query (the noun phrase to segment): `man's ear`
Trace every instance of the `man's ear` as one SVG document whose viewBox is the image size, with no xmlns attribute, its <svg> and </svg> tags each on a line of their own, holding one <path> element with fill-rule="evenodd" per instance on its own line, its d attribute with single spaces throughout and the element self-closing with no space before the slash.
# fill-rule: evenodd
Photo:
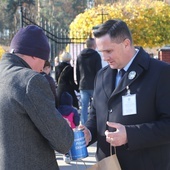
<svg viewBox="0 0 170 170">
<path fill-rule="evenodd" d="M 126 48 L 130 46 L 131 46 L 131 41 L 130 40 L 126 38 L 123 42 L 123 43 L 125 47 Z"/>
</svg>

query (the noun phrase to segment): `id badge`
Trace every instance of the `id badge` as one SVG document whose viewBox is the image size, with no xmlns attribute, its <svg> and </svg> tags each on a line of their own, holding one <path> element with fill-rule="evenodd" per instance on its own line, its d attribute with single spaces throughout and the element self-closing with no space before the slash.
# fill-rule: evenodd
<svg viewBox="0 0 170 170">
<path fill-rule="evenodd" d="M 122 110 L 123 116 L 132 115 L 137 114 L 136 103 L 136 94 L 130 94 L 130 89 L 127 94 L 128 95 L 122 96 Z"/>
</svg>

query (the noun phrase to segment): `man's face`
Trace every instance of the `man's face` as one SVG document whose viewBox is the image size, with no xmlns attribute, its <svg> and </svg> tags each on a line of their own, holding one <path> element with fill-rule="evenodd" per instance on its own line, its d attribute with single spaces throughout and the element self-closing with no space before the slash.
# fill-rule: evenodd
<svg viewBox="0 0 170 170">
<path fill-rule="evenodd" d="M 127 46 L 125 42 L 117 43 L 112 40 L 108 34 L 105 35 L 99 38 L 96 38 L 97 49 L 101 52 L 103 60 L 107 62 L 109 62 L 108 63 L 112 69 L 120 69 L 124 67 L 127 63 L 126 57 L 127 51 Z"/>
</svg>

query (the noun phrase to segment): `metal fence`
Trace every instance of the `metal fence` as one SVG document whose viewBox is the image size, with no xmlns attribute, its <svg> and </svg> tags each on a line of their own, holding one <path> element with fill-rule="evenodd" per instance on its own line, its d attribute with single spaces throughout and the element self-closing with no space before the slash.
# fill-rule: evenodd
<svg viewBox="0 0 170 170">
<path fill-rule="evenodd" d="M 31 24 L 32 25 L 37 25 L 37 26 L 42 28 L 47 36 L 48 37 L 51 49 L 50 60 L 52 66 L 54 66 L 54 61 L 55 57 L 59 56 L 60 53 L 65 50 L 71 54 L 72 58 L 72 64 L 75 65 L 75 61 L 78 55 L 83 48 L 85 48 L 85 42 L 87 38 L 91 36 L 91 32 L 88 33 L 88 32 L 80 34 L 81 33 L 76 33 L 72 34 L 77 36 L 73 37 L 70 37 L 70 32 L 71 31 L 60 28 L 56 28 L 52 25 L 46 20 L 41 19 L 41 21 L 36 21 L 35 17 L 34 19 L 33 19 L 29 17 L 26 13 L 22 11 L 22 7 L 20 11 L 20 27 L 23 27 Z M 0 44 L 3 45 L 9 45 L 12 38 L 15 33 L 16 32 L 11 32 L 8 30 L 4 31 L 1 31 L 0 33 L 0 37 L 1 41 Z M 83 36 L 86 35 L 87 35 L 87 37 Z"/>
<path fill-rule="evenodd" d="M 72 34 L 77 36 L 73 37 L 70 37 L 70 30 L 66 30 L 61 28 L 56 28 L 52 25 L 46 20 L 43 20 L 43 18 L 39 21 L 34 21 L 31 19 L 27 17 L 27 14 L 22 12 L 22 9 L 21 11 L 21 15 L 20 19 L 21 21 L 20 25 L 23 26 L 29 25 L 31 24 L 36 25 L 42 28 L 47 36 L 48 37 L 51 49 L 50 60 L 50 61 L 53 67 L 54 65 L 54 61 L 55 57 L 59 56 L 60 53 L 65 50 L 66 51 L 70 53 L 72 57 L 72 62 L 73 66 L 75 65 L 75 61 L 78 55 L 83 48 L 85 48 L 85 42 L 87 38 L 91 36 L 91 32 L 88 33 L 88 32 L 81 34 L 76 33 Z M 84 35 L 89 35 L 86 37 L 84 37 Z M 76 35 L 77 34 L 79 35 Z M 58 58 L 59 60 L 59 57 Z"/>
</svg>

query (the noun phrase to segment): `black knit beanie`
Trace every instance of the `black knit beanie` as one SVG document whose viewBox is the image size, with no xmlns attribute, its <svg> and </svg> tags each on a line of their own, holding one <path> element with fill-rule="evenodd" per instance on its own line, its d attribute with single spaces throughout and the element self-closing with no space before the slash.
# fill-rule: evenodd
<svg viewBox="0 0 170 170">
<path fill-rule="evenodd" d="M 50 47 L 48 41 L 48 40 L 42 29 L 37 26 L 33 25 L 29 25 L 29 26 L 22 28 L 16 33 L 11 42 L 10 47 L 10 52 L 23 54 L 36 57 L 44 60 L 48 60 L 49 59 Z"/>
</svg>

